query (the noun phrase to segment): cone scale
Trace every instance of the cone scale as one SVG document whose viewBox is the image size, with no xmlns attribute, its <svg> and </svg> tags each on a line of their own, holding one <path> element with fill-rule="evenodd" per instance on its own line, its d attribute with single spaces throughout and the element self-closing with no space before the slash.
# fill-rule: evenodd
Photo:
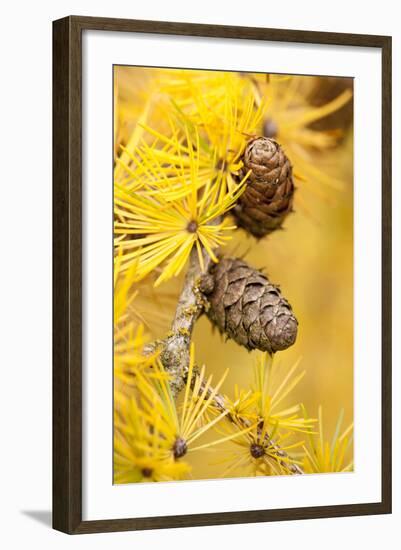
<svg viewBox="0 0 401 550">
<path fill-rule="evenodd" d="M 237 224 L 255 237 L 262 238 L 282 226 L 284 220 L 292 210 L 294 187 L 291 164 L 280 145 L 275 140 L 264 137 L 257 137 L 249 141 L 245 149 L 242 160 L 244 164 L 238 177 L 242 178 L 250 171 L 245 192 L 240 197 L 237 204 L 233 210 L 233 214 Z"/>
<path fill-rule="evenodd" d="M 232 339 L 249 350 L 257 349 L 271 353 L 290 347 L 296 340 L 298 323 L 287 300 L 282 296 L 278 287 L 270 283 L 267 277 L 261 272 L 253 268 L 243 261 L 235 258 L 224 258 L 217 264 L 213 265 L 210 271 L 201 282 L 201 290 L 206 295 L 209 305 L 207 312 L 209 319 L 217 326 L 221 333 Z"/>
</svg>

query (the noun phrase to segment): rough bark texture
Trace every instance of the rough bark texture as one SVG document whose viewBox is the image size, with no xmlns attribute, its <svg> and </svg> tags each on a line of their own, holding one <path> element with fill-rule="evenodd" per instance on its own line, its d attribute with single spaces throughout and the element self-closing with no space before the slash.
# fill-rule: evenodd
<svg viewBox="0 0 401 550">
<path fill-rule="evenodd" d="M 292 210 L 294 188 L 291 163 L 280 146 L 275 140 L 264 137 L 258 137 L 249 141 L 243 155 L 243 167 L 240 174 L 241 179 L 251 170 L 251 174 L 248 178 L 245 192 L 241 196 L 233 211 L 237 224 L 257 238 L 261 238 L 273 231 L 280 228 L 285 218 Z"/>
<path fill-rule="evenodd" d="M 219 263 L 211 267 L 208 274 L 202 278 L 200 289 L 206 294 L 209 304 L 207 314 L 209 318 L 219 329 L 225 335 L 250 350 L 257 349 L 271 353 L 290 347 L 296 340 L 298 324 L 290 305 L 282 296 L 278 287 L 271 284 L 264 274 L 256 270 L 240 259 L 230 258 L 223 258 Z"/>
<path fill-rule="evenodd" d="M 183 374 L 188 367 L 190 356 L 190 343 L 195 322 L 199 316 L 203 311 L 205 305 L 203 296 L 199 289 L 199 284 L 202 271 L 200 267 L 197 252 L 195 249 L 191 252 L 190 263 L 183 287 L 178 302 L 175 315 L 170 333 L 162 345 L 161 359 L 166 369 L 172 376 L 172 381 L 171 386 L 174 395 L 177 395 L 184 385 L 184 378 Z M 210 257 L 204 253 L 204 265 L 206 271 L 211 263 Z"/>
</svg>

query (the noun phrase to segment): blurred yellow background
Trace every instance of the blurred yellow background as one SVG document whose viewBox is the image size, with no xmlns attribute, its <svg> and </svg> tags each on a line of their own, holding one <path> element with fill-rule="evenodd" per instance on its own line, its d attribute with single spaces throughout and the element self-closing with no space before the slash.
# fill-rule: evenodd
<svg viewBox="0 0 401 550">
<path fill-rule="evenodd" d="M 271 282 L 280 286 L 283 294 L 289 301 L 299 322 L 298 336 L 295 345 L 277 355 L 278 364 L 290 366 L 300 359 L 300 370 L 306 370 L 305 376 L 291 394 L 291 402 L 302 402 L 311 416 L 316 417 L 319 404 L 324 406 L 324 429 L 328 436 L 333 433 L 341 409 L 344 409 L 344 427 L 353 421 L 353 140 L 352 125 L 347 124 L 342 127 L 342 136 L 334 146 L 321 151 L 317 148 L 310 151 L 311 163 L 321 171 L 341 182 L 341 186 L 331 187 L 325 183 L 319 183 L 317 175 L 313 183 L 298 181 L 294 202 L 295 212 L 289 215 L 284 224 L 284 230 L 275 232 L 258 242 L 238 229 L 233 239 L 224 249 L 224 253 L 244 257 L 249 264 L 266 272 Z M 197 323 L 194 334 L 197 364 L 206 364 L 208 371 L 218 379 L 228 366 L 230 370 L 224 385 L 224 393 L 232 396 L 235 384 L 247 389 L 253 382 L 253 367 L 257 352 L 249 352 L 232 341 L 226 342 L 204 315 Z M 134 128 L 138 117 L 147 99 L 147 87 L 152 80 L 152 70 L 129 67 L 120 67 L 115 69 L 115 149 Z M 183 278 L 181 275 L 155 289 L 143 284 L 136 300 L 136 311 L 152 339 L 163 338 L 169 329 Z M 212 447 L 209 461 L 196 452 L 187 458 L 193 466 L 193 478 L 217 477 L 219 467 L 212 464 L 221 451 Z M 319 77 L 295 77 L 291 79 L 302 79 L 299 91 L 312 87 L 319 92 Z M 330 116 L 329 132 L 336 127 L 335 114 Z M 327 85 L 327 79 L 322 79 L 322 88 Z M 314 98 L 309 94 L 311 105 Z M 344 123 L 338 120 L 338 127 Z"/>
</svg>

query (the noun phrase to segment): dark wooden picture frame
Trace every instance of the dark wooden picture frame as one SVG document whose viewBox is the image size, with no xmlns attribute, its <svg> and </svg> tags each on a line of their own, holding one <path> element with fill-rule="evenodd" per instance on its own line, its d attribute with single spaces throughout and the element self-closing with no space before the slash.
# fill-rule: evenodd
<svg viewBox="0 0 401 550">
<path fill-rule="evenodd" d="M 53 528 L 71 534 L 259 522 L 391 513 L 391 173 L 391 37 L 273 29 L 98 18 L 71 16 L 53 22 Z M 82 521 L 82 282 L 81 137 L 82 114 L 81 110 L 82 32 L 85 30 L 122 31 L 126 32 L 275 41 L 380 48 L 382 55 L 382 366 L 382 494 L 380 502 L 357 504 L 199 514 L 178 516 L 147 517 Z"/>
</svg>

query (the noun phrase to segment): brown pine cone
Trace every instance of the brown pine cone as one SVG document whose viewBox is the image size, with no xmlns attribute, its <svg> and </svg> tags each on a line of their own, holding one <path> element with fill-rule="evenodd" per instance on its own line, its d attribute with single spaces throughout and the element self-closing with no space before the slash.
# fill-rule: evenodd
<svg viewBox="0 0 401 550">
<path fill-rule="evenodd" d="M 291 164 L 280 145 L 274 140 L 266 137 L 257 137 L 248 142 L 243 155 L 243 167 L 239 176 L 243 178 L 249 170 L 253 170 L 247 180 L 246 189 L 239 199 L 233 211 L 234 216 L 238 225 L 246 230 L 254 236 L 260 239 L 276 229 L 280 228 L 285 218 L 292 210 L 294 188 Z"/>
<path fill-rule="evenodd" d="M 271 353 L 290 347 L 296 340 L 298 323 L 289 304 L 282 296 L 278 287 L 272 285 L 264 274 L 254 269 L 242 260 L 233 258 L 222 258 L 219 263 L 213 265 L 210 271 L 201 281 L 200 289 L 207 297 L 210 306 L 207 312 L 209 319 L 219 328 L 220 332 L 233 339 L 250 350 L 257 349 Z"/>
</svg>

